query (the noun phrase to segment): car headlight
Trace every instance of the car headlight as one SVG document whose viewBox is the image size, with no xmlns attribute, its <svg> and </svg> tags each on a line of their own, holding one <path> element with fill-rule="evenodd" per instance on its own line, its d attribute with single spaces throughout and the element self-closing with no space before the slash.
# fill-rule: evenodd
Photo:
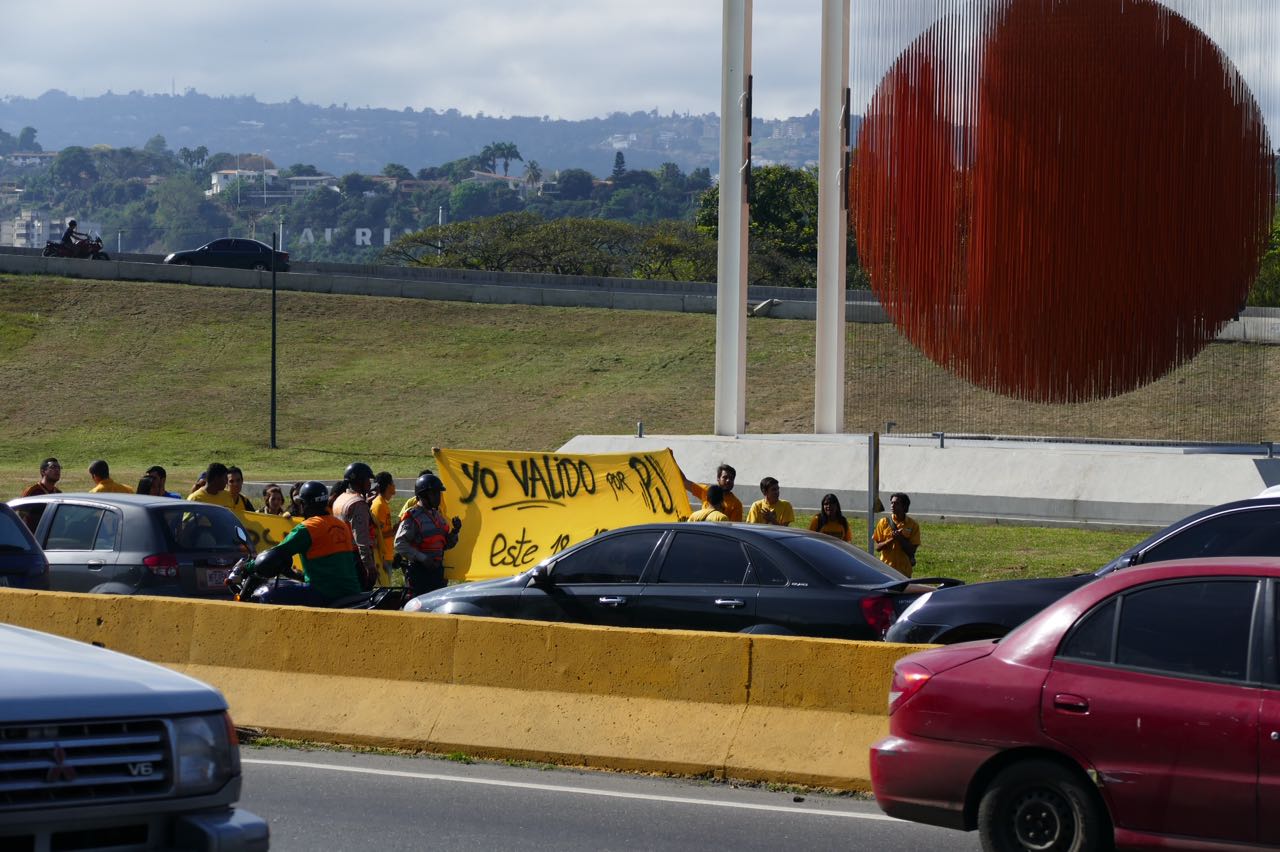
<svg viewBox="0 0 1280 852">
<path fill-rule="evenodd" d="M 169 253 L 164 259 L 163 263 L 171 263 L 174 257 L 175 257 L 175 253 Z"/>
<path fill-rule="evenodd" d="M 177 795 L 199 795 L 218 791 L 240 771 L 238 741 L 229 714 L 220 714 L 182 718 L 174 720 L 175 791 Z"/>
<path fill-rule="evenodd" d="M 920 609 L 931 597 L 934 592 L 930 591 L 922 595 L 910 604 L 904 612 L 900 615 L 899 620 L 905 620 L 910 618 L 910 616 Z"/>
<path fill-rule="evenodd" d="M 423 608 L 422 602 L 420 598 L 413 598 L 404 605 L 402 611 L 411 612 L 420 612 Z"/>
</svg>

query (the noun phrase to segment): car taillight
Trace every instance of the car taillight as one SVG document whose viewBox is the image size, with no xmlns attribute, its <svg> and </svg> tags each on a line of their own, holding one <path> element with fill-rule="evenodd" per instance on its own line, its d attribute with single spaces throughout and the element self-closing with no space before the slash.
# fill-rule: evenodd
<svg viewBox="0 0 1280 852">
<path fill-rule="evenodd" d="M 866 622 L 877 634 L 880 638 L 884 637 L 895 618 L 894 605 L 894 599 L 889 596 L 881 595 L 863 598 L 860 603 L 863 616 Z"/>
<path fill-rule="evenodd" d="M 160 577 L 177 577 L 179 566 L 177 557 L 172 553 L 147 555 L 142 561 L 144 566 L 153 574 Z"/>
<path fill-rule="evenodd" d="M 932 672 L 920 665 L 909 662 L 900 662 L 895 665 L 888 701 L 888 711 L 891 715 L 908 700 L 923 688 L 932 676 Z"/>
</svg>

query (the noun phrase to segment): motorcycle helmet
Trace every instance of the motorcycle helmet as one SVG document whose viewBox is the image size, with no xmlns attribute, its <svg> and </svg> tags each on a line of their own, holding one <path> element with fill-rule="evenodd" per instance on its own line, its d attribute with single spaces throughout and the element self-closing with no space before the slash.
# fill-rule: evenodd
<svg viewBox="0 0 1280 852">
<path fill-rule="evenodd" d="M 439 493 L 447 490 L 439 477 L 433 474 L 424 474 L 419 476 L 415 483 L 414 492 L 415 496 L 421 501 L 426 493 L 431 492 Z"/>
<path fill-rule="evenodd" d="M 374 477 L 374 472 L 368 464 L 360 461 L 356 461 L 348 465 L 344 472 L 344 479 L 349 483 L 364 479 L 372 480 Z"/>
<path fill-rule="evenodd" d="M 301 487 L 298 492 L 297 498 L 300 502 L 303 514 L 306 517 L 322 513 L 328 509 L 329 489 L 324 483 L 317 481 L 307 481 Z"/>
<path fill-rule="evenodd" d="M 74 228 L 76 228 L 78 224 L 76 220 L 72 219 L 68 221 L 68 223 L 69 227 Z"/>
</svg>

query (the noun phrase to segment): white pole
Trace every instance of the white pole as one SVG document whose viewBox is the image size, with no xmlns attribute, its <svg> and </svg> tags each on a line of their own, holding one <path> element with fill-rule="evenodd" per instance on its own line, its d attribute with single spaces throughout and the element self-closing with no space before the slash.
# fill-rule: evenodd
<svg viewBox="0 0 1280 852">
<path fill-rule="evenodd" d="M 722 436 L 733 436 L 745 432 L 747 265 L 749 210 L 745 186 L 749 129 L 745 122 L 748 105 L 748 83 L 751 71 L 751 34 L 752 0 L 723 0 L 721 132 L 720 145 L 719 221 L 714 432 Z"/>
<path fill-rule="evenodd" d="M 818 434 L 839 434 L 844 430 L 846 313 L 847 213 L 845 205 L 847 134 L 845 110 L 849 80 L 850 0 L 822 0 L 819 169 L 818 247 L 815 360 L 815 394 L 814 431 Z"/>
</svg>

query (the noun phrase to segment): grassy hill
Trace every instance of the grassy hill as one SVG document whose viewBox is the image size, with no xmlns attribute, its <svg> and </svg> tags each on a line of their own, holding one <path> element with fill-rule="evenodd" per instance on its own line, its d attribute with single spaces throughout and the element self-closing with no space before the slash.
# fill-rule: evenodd
<svg viewBox="0 0 1280 852">
<path fill-rule="evenodd" d="M 0 275 L 0 495 L 14 494 L 35 477 L 40 458 L 54 454 L 62 460 L 67 487 L 85 487 L 89 461 L 106 457 L 117 479 L 132 484 L 146 467 L 157 462 L 169 468 L 173 489 L 181 491 L 211 459 L 241 465 L 251 480 L 313 476 L 333 480 L 354 457 L 407 477 L 426 464 L 431 446 L 551 450 L 579 433 L 632 433 L 641 419 L 648 433 L 699 434 L 711 429 L 714 391 L 714 316 L 550 308 L 280 293 L 278 450 L 269 450 L 270 293 L 229 289 Z M 849 431 L 868 431 L 896 418 L 899 431 L 927 431 L 931 424 L 910 414 L 924 398 L 970 406 L 972 420 L 1002 434 L 1082 434 L 1084 424 L 1105 434 L 1133 435 L 1140 425 L 1177 416 L 1174 405 L 1207 411 L 1216 424 L 1252 413 L 1228 403 L 1233 384 L 1222 380 L 1222 368 L 1274 376 L 1280 347 L 1212 346 L 1218 369 L 1205 369 L 1203 357 L 1151 387 L 1110 402 L 1068 410 L 1001 400 L 959 402 L 973 389 L 930 366 L 887 325 L 850 327 L 850 378 L 900 364 L 923 378 L 898 402 L 905 414 L 887 406 L 878 385 L 849 381 Z M 751 319 L 748 334 L 748 430 L 753 433 L 806 432 L 813 428 L 813 327 L 811 322 Z"/>
</svg>

